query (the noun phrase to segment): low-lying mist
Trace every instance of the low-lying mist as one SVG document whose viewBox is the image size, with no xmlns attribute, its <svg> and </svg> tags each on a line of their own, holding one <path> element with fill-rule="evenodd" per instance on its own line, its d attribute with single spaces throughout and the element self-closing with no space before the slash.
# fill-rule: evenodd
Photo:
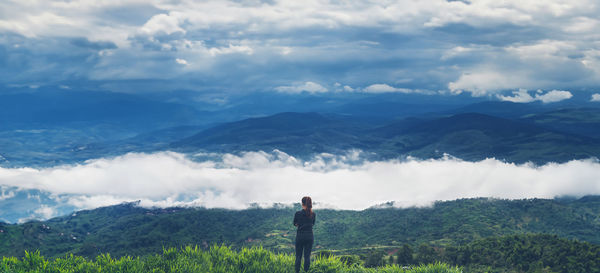
<svg viewBox="0 0 600 273">
<path fill-rule="evenodd" d="M 162 152 L 150 154 L 133 153 L 117 157 L 91 160 L 81 164 L 40 169 L 28 168 L 0 168 L 0 220 L 12 222 L 49 218 L 80 209 L 88 209 L 141 199 L 140 205 L 148 207 L 195 206 L 242 209 L 254 204 L 268 206 L 277 203 L 289 204 L 298 202 L 305 195 L 310 195 L 316 203 L 315 208 L 330 208 L 358 210 L 388 202 L 398 207 L 423 206 L 431 205 L 434 201 L 476 197 L 488 197 L 512 199 L 531 198 L 551 198 L 559 196 L 578 196 L 600 194 L 600 163 L 596 160 L 576 160 L 561 164 L 550 163 L 542 166 L 509 163 L 494 159 L 473 162 L 465 161 L 448 156 L 441 159 L 420 160 L 416 159 L 377 161 L 362 160 L 360 151 L 351 151 L 343 155 L 321 154 L 306 162 L 278 151 L 268 152 L 249 152 L 238 154 L 217 154 L 190 156 L 172 152 Z"/>
</svg>

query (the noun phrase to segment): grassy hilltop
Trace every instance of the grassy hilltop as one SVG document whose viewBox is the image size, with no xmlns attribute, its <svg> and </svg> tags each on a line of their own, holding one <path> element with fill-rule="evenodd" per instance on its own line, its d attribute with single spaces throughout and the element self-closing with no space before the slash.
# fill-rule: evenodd
<svg viewBox="0 0 600 273">
<path fill-rule="evenodd" d="M 367 266 L 431 264 L 437 262 L 464 267 L 469 272 L 600 272 L 600 197 L 589 196 L 578 199 L 532 199 L 522 200 L 466 199 L 436 203 L 433 207 L 400 209 L 394 208 L 376 208 L 359 211 L 317 210 L 318 223 L 315 229 L 315 242 L 314 251 L 317 255 L 351 257 Z M 36 221 L 17 225 L 0 223 L 0 256 L 26 258 L 38 249 L 44 256 L 54 259 L 48 263 L 64 262 L 65 255 L 75 255 L 81 261 L 107 253 L 119 258 L 131 256 L 145 257 L 162 252 L 164 248 L 179 248 L 195 244 L 206 252 L 213 245 L 225 245 L 236 251 L 254 247 L 261 247 L 282 255 L 291 255 L 293 251 L 294 230 L 291 224 L 294 208 L 284 207 L 265 209 L 256 208 L 243 210 L 188 208 L 147 209 L 130 203 L 80 212 L 42 222 Z M 17 260 L 6 258 L 8 262 Z"/>
<path fill-rule="evenodd" d="M 17 273 L 34 272 L 60 273 L 65 272 L 104 272 L 135 273 L 158 272 L 162 273 L 173 272 L 181 273 L 194 272 L 229 273 L 237 272 L 252 273 L 284 273 L 293 272 L 294 256 L 287 254 L 278 254 L 262 248 L 244 248 L 239 251 L 235 251 L 230 248 L 222 246 L 214 246 L 204 252 L 197 247 L 173 248 L 166 249 L 160 254 L 137 257 L 126 256 L 116 259 L 107 254 L 103 254 L 91 259 L 71 255 L 53 260 L 47 260 L 41 256 L 39 252 L 29 252 L 21 259 L 4 257 L 0 263 L 0 272 L 13 272 Z M 398 266 L 388 266 L 376 268 L 366 268 L 342 257 L 325 257 L 317 256 L 313 261 L 309 272 L 330 273 L 422 273 L 454 273 L 463 272 L 458 268 L 443 264 L 423 265 L 404 269 Z"/>
</svg>

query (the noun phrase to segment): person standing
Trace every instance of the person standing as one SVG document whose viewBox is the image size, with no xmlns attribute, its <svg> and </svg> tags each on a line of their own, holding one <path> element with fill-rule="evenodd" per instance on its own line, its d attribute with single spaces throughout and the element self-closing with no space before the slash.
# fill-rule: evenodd
<svg viewBox="0 0 600 273">
<path fill-rule="evenodd" d="M 310 265 L 310 255 L 314 241 L 313 230 L 312 228 L 315 223 L 316 214 L 312 210 L 312 201 L 310 197 L 306 196 L 302 198 L 302 210 L 296 212 L 295 214 L 293 223 L 297 228 L 295 247 L 296 251 L 295 272 L 299 273 L 301 264 L 302 256 L 304 253 L 304 270 L 308 272 Z"/>
</svg>

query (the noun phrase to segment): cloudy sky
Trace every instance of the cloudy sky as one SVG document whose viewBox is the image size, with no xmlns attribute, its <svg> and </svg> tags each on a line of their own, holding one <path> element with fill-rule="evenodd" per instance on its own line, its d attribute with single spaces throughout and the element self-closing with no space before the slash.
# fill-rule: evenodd
<svg viewBox="0 0 600 273">
<path fill-rule="evenodd" d="M 182 89 L 206 92 L 236 93 L 266 91 L 291 93 L 354 92 L 409 92 L 456 94 L 464 91 L 478 97 L 505 91 L 509 94 L 508 100 L 523 102 L 536 101 L 548 102 L 566 99 L 572 92 L 587 92 L 590 100 L 600 85 L 600 6 L 595 0 L 505 1 L 449 1 L 441 0 L 419 1 L 287 1 L 251 0 L 245 1 L 105 0 L 97 1 L 7 0 L 0 2 L 0 82 L 6 86 L 75 85 L 98 85 L 110 90 L 132 92 L 151 89 L 168 90 Z"/>
</svg>

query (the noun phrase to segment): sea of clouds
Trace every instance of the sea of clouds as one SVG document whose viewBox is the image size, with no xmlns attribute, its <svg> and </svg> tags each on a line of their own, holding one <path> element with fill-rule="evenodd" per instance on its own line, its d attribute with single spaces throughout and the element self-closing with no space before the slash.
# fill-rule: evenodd
<svg viewBox="0 0 600 273">
<path fill-rule="evenodd" d="M 422 160 L 410 158 L 401 160 L 369 161 L 362 158 L 360 151 L 351 151 L 343 155 L 320 154 L 309 160 L 301 160 L 279 151 L 271 152 L 249 152 L 238 154 L 202 154 L 191 156 L 173 152 L 162 152 L 150 154 L 132 153 L 116 157 L 90 160 L 80 164 L 38 169 L 32 168 L 0 168 L 0 208 L 0 219 L 10 222 L 21 222 L 31 219 L 46 219 L 64 214 L 66 210 L 89 209 L 139 200 L 142 207 L 195 206 L 243 209 L 256 204 L 267 207 L 275 203 L 291 204 L 299 202 L 302 196 L 310 195 L 316 203 L 315 207 L 359 210 L 391 201 L 396 207 L 427 206 L 438 200 L 452 200 L 460 198 L 485 197 L 514 199 L 531 198 L 551 198 L 559 196 L 579 196 L 600 194 L 600 162 L 594 159 L 576 160 L 561 164 L 549 163 L 542 166 L 509 163 L 494 159 L 488 159 L 476 162 L 465 161 L 449 156 L 439 159 Z M 20 215 L 18 220 L 6 217 L 9 206 L 13 215 Z M 35 206 L 27 206 L 23 200 L 34 200 Z M 14 210 L 24 210 L 19 214 Z"/>
</svg>

